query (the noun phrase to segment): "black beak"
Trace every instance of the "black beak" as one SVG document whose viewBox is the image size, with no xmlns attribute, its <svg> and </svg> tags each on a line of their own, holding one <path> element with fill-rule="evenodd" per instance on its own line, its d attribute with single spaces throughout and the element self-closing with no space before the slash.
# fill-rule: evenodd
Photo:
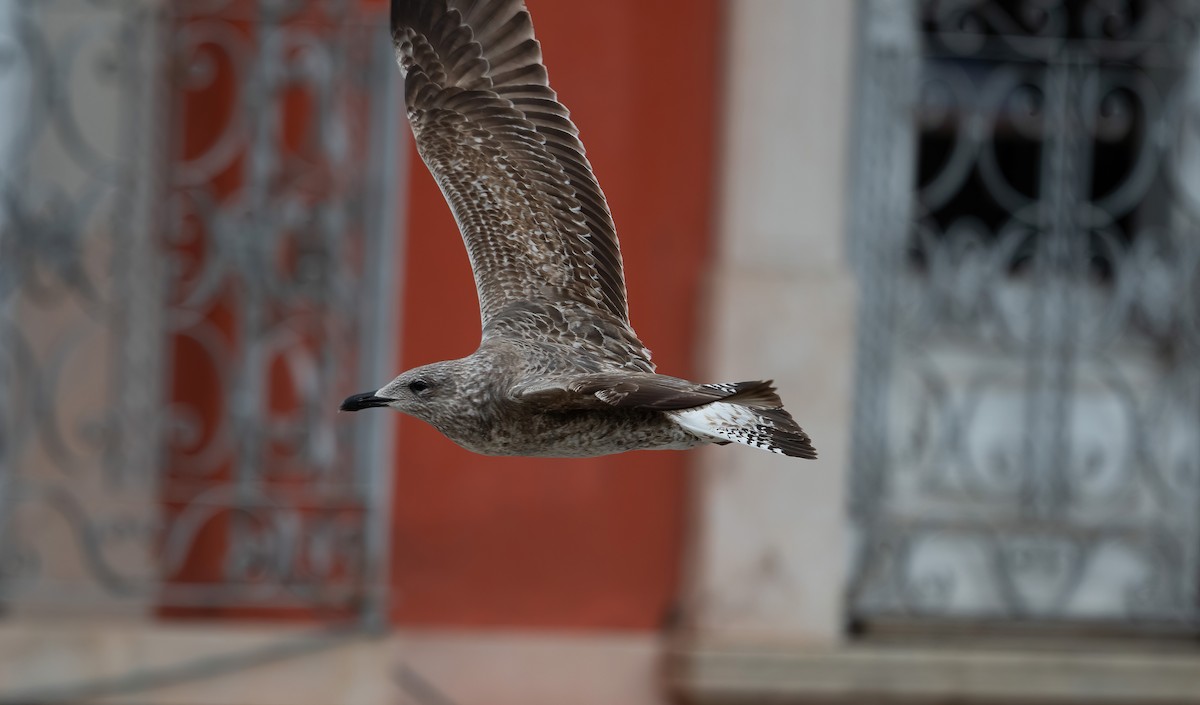
<svg viewBox="0 0 1200 705">
<path fill-rule="evenodd" d="M 340 411 L 357 411 L 362 409 L 387 406 L 392 400 L 376 396 L 372 391 L 359 394 L 353 395 L 345 399 L 340 406 Z"/>
</svg>

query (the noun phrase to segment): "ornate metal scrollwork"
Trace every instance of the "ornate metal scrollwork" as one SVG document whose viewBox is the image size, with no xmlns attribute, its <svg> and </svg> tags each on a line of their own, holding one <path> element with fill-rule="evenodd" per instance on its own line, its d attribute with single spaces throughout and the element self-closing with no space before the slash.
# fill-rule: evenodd
<svg viewBox="0 0 1200 705">
<path fill-rule="evenodd" d="M 1200 621 L 1200 310 L 1200 209 L 1194 193 L 1200 176 L 1200 49 L 1196 41 L 1200 7 L 1190 2 L 927 0 L 911 6 L 917 79 L 909 85 L 870 85 L 862 101 L 902 106 L 887 117 L 910 125 L 915 155 L 885 176 L 859 171 L 860 182 L 905 178 L 912 199 L 893 210 L 894 223 L 859 219 L 854 226 L 860 253 L 882 248 L 894 255 L 858 257 L 862 277 L 886 281 L 866 288 L 860 352 L 870 381 L 859 388 L 854 510 L 860 538 L 851 601 L 853 615 L 866 622 L 934 618 L 1091 622 L 1198 629 Z"/>
<path fill-rule="evenodd" d="M 384 19 L 347 0 L 190 0 L 186 2 L 71 0 L 28 0 L 0 8 L 0 232 L 0 602 L 16 610 L 86 600 L 128 600 L 142 608 L 295 608 L 379 618 L 386 581 L 387 467 L 379 459 L 380 426 L 335 424 L 338 398 L 380 374 L 384 308 L 392 290 L 387 269 L 394 188 L 394 76 Z"/>
</svg>

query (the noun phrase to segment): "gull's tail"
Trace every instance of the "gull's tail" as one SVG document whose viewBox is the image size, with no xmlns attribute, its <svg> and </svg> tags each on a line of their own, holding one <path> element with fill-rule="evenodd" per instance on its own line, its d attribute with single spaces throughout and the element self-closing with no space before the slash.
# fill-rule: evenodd
<svg viewBox="0 0 1200 705">
<path fill-rule="evenodd" d="M 728 390 L 729 396 L 700 406 L 668 412 L 681 426 L 695 433 L 713 438 L 718 443 L 734 442 L 793 457 L 815 459 L 817 455 L 809 437 L 785 409 L 770 381 L 753 381 L 730 384 L 703 385 L 715 389 Z"/>
</svg>

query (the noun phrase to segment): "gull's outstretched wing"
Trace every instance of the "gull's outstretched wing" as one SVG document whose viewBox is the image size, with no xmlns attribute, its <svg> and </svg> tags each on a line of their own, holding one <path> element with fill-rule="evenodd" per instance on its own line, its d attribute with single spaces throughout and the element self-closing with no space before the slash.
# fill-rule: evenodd
<svg viewBox="0 0 1200 705">
<path fill-rule="evenodd" d="M 392 0 L 392 34 L 399 64 L 405 76 L 405 100 L 418 151 L 445 195 L 460 228 L 470 258 L 478 292 L 484 335 L 514 333 L 504 320 L 511 310 L 527 316 L 530 303 L 593 312 L 597 318 L 628 330 L 628 316 L 622 263 L 612 218 L 568 112 L 550 87 L 528 12 L 520 0 Z"/>
</svg>

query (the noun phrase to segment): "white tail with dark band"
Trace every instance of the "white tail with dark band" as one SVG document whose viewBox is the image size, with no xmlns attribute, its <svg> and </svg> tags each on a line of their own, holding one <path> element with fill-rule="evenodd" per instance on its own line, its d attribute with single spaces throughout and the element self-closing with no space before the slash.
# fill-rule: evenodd
<svg viewBox="0 0 1200 705">
<path fill-rule="evenodd" d="M 691 408 L 669 412 L 676 423 L 692 432 L 793 457 L 816 459 L 816 452 L 809 437 L 783 408 L 782 403 L 769 380 L 729 384 L 703 385 L 715 389 L 733 391 L 731 395 L 722 400 Z"/>
</svg>

